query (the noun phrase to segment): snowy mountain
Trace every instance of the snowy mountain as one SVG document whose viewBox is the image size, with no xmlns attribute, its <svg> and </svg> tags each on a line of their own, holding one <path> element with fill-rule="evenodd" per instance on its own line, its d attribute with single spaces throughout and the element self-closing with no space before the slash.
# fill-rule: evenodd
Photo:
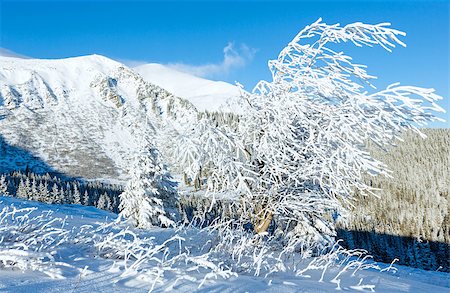
<svg viewBox="0 0 450 293">
<path fill-rule="evenodd" d="M 200 111 L 213 111 L 222 110 L 234 112 L 238 112 L 240 108 L 235 105 L 234 100 L 240 96 L 240 89 L 236 86 L 225 82 L 209 80 L 194 76 L 160 64 L 151 63 L 139 66 L 134 68 L 146 81 L 161 87 L 179 97 L 189 100 Z"/>
<path fill-rule="evenodd" d="M 8 57 L 0 57 L 0 168 L 4 171 L 28 168 L 35 172 L 56 171 L 71 176 L 91 178 L 125 179 L 129 158 L 144 139 L 151 140 L 158 136 L 160 130 L 174 129 L 196 118 L 197 111 L 193 105 L 161 88 L 145 81 L 136 73 L 122 64 L 102 56 L 90 56 L 53 60 L 24 59 Z"/>
</svg>

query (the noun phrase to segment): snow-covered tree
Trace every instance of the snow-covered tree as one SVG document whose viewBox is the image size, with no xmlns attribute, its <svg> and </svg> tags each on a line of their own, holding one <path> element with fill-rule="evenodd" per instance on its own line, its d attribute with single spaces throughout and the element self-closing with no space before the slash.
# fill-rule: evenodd
<svg viewBox="0 0 450 293">
<path fill-rule="evenodd" d="M 72 185 L 68 182 L 66 184 L 66 188 L 65 188 L 63 196 L 65 204 L 66 203 L 72 203 L 74 201 L 72 189 Z"/>
<path fill-rule="evenodd" d="M 31 186 L 30 190 L 31 194 L 30 199 L 33 200 L 38 200 L 39 198 L 39 194 L 37 182 L 34 176 L 31 182 Z"/>
<path fill-rule="evenodd" d="M 32 199 L 32 198 L 31 181 L 29 177 L 27 176 L 25 180 L 25 185 L 24 189 L 26 194 L 26 198 L 28 199 Z M 26 174 L 28 174 L 27 172 Z"/>
<path fill-rule="evenodd" d="M 96 206 L 100 209 L 110 210 L 111 208 L 111 201 L 109 197 L 106 192 L 100 196 Z"/>
<path fill-rule="evenodd" d="M 67 202 L 66 197 L 66 193 L 67 191 L 61 186 L 57 203 L 63 204 Z"/>
<path fill-rule="evenodd" d="M 74 184 L 73 187 L 73 204 L 81 204 L 81 195 L 79 190 L 77 184 Z"/>
<path fill-rule="evenodd" d="M 22 177 L 19 182 L 18 189 L 17 187 L 16 193 L 16 197 L 24 199 L 27 199 L 28 197 L 28 190 L 25 182 Z"/>
<path fill-rule="evenodd" d="M 5 175 L 1 175 L 0 178 L 0 195 L 5 196 L 9 196 L 8 187 L 8 183 Z"/>
<path fill-rule="evenodd" d="M 386 23 L 374 25 L 357 23 L 344 26 L 324 24 L 320 19 L 301 31 L 280 53 L 277 59 L 268 62 L 273 81 L 260 81 L 251 93 L 242 92 L 242 112 L 237 130 L 225 126 L 206 125 L 202 120 L 192 130 L 188 142 L 179 146 L 184 170 L 194 179 L 207 169 L 208 189 L 213 194 L 219 192 L 232 194 L 234 200 L 243 203 L 243 212 L 238 216 L 252 223 L 255 233 L 266 232 L 271 223 L 276 223 L 275 235 L 280 235 L 290 243 L 318 243 L 330 241 L 334 233 L 334 218 L 346 213 L 346 205 L 350 203 L 355 190 L 363 194 L 373 194 L 376 190 L 362 180 L 362 174 L 390 176 L 386 165 L 370 156 L 366 149 L 368 140 L 382 147 L 392 145 L 402 132 L 409 129 L 421 133 L 417 127 L 438 119 L 433 116 L 433 111 L 444 111 L 435 103 L 442 98 L 431 89 L 394 84 L 378 92 L 370 82 L 374 77 L 367 73 L 364 65 L 353 63 L 352 58 L 336 50 L 337 45 L 332 43 L 350 42 L 359 47 L 378 45 L 389 51 L 397 44 L 404 45 L 397 37 L 405 34 L 392 28 Z"/>
<path fill-rule="evenodd" d="M 45 179 L 44 181 L 41 181 L 39 185 L 39 200 L 45 202 L 51 202 L 50 198 L 49 197 L 48 183 Z"/>
<path fill-rule="evenodd" d="M 168 227 L 175 224 L 168 216 L 166 212 L 165 207 L 173 205 L 176 193 L 171 177 L 166 168 L 162 163 L 158 151 L 153 148 L 144 149 L 135 157 L 130 173 L 130 179 L 124 191 L 120 196 L 120 215 L 132 221 L 138 228 L 145 228 L 157 225 Z"/>
<path fill-rule="evenodd" d="M 91 201 L 90 200 L 89 194 L 87 190 L 85 190 L 83 197 L 83 205 L 87 205 L 86 206 L 90 205 Z"/>
<path fill-rule="evenodd" d="M 52 203 L 60 203 L 60 191 L 57 184 L 55 182 L 52 187 L 51 191 L 49 195 L 50 199 Z"/>
</svg>

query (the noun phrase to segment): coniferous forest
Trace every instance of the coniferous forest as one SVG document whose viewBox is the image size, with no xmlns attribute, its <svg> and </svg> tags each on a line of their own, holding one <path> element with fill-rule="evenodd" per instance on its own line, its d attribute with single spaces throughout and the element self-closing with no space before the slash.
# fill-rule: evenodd
<svg viewBox="0 0 450 293">
<path fill-rule="evenodd" d="M 351 211 L 351 216 L 349 222 L 339 224 L 338 234 L 344 241 L 345 245 L 350 248 L 364 248 L 379 261 L 389 262 L 397 258 L 401 264 L 432 270 L 450 271 L 450 213 L 449 209 L 450 195 L 450 129 L 425 129 L 426 140 L 416 134 L 409 132 L 402 137 L 403 141 L 398 143 L 397 147 L 390 148 L 387 152 L 371 144 L 370 151 L 374 157 L 386 163 L 393 172 L 391 178 L 379 176 L 375 177 L 366 176 L 365 180 L 372 186 L 380 189 L 378 198 L 372 197 L 357 196 L 357 201 Z"/>
</svg>

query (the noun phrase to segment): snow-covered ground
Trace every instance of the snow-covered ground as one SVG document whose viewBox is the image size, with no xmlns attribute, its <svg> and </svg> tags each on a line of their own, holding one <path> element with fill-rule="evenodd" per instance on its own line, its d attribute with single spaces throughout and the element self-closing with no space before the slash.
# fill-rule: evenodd
<svg viewBox="0 0 450 293">
<path fill-rule="evenodd" d="M 331 267 L 325 273 L 323 282 L 318 282 L 323 271 L 309 271 L 301 277 L 289 272 L 271 274 L 265 278 L 244 273 L 236 274 L 222 271 L 202 258 L 195 248 L 208 243 L 206 235 L 192 228 L 181 230 L 155 228 L 149 231 L 123 230 L 113 225 L 116 215 L 90 207 L 75 205 L 51 205 L 5 197 L 0 197 L 0 292 L 146 292 L 152 288 L 158 292 L 335 292 L 338 284 L 331 282 L 336 273 L 335 268 Z M 438 272 L 430 272 L 396 265 L 397 270 L 391 270 L 382 272 L 372 269 L 359 271 L 352 277 L 349 271 L 340 277 L 340 288 L 345 291 L 406 292 L 449 292 L 450 288 L 449 274 Z M 143 264 L 111 255 L 128 241 L 135 246 L 146 247 L 148 252 L 154 259 Z M 174 260 L 164 256 L 162 245 L 176 234 L 184 238 L 183 247 L 191 249 L 190 257 Z M 170 246 L 176 250 L 180 240 L 176 238 Z M 20 265 L 29 268 L 23 271 L 16 268 Z M 365 286 L 357 286 L 361 278 Z M 123 237 L 113 238 L 123 232 Z M 137 237 L 140 241 L 133 241 Z"/>
</svg>

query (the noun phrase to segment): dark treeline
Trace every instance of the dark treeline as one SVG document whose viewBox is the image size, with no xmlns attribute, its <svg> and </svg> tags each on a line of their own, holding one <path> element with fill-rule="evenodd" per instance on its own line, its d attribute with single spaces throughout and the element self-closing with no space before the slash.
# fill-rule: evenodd
<svg viewBox="0 0 450 293">
<path fill-rule="evenodd" d="M 16 171 L 0 175 L 0 194 L 4 194 L 8 196 L 54 204 L 78 204 L 95 207 L 117 213 L 120 202 L 119 195 L 124 189 L 121 185 L 103 183 L 98 181 L 83 181 L 76 179 L 70 179 L 54 176 L 53 177 L 49 174 L 37 174 L 30 172 Z"/>
<path fill-rule="evenodd" d="M 415 267 L 427 270 L 434 270 L 450 272 L 450 245 L 442 242 L 421 240 L 420 238 L 409 237 L 377 233 L 373 231 L 351 231 L 340 229 L 337 230 L 338 239 L 345 239 L 343 246 L 350 249 L 363 248 L 369 252 L 374 258 L 374 260 L 389 263 L 395 259 L 399 260 L 395 263 Z"/>
</svg>

